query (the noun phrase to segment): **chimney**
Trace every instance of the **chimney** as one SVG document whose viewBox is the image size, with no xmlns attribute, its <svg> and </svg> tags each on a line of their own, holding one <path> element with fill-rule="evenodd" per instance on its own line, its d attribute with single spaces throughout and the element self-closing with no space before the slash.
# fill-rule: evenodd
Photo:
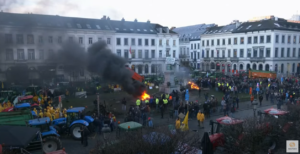
<svg viewBox="0 0 300 154">
<path fill-rule="evenodd" d="M 234 21 L 235 23 L 237 29 L 241 24 L 242 23 L 238 21 L 240 20 L 236 20 Z"/>
<path fill-rule="evenodd" d="M 126 21 L 124 20 L 126 19 L 122 18 L 122 22 Z"/>
<path fill-rule="evenodd" d="M 147 22 L 148 23 L 150 23 L 149 19 Z"/>
<path fill-rule="evenodd" d="M 104 15 L 102 19 L 102 20 L 106 20 L 106 16 Z"/>
<path fill-rule="evenodd" d="M 107 20 L 110 20 L 109 16 L 108 18 L 107 16 Z"/>
<path fill-rule="evenodd" d="M 136 18 L 134 21 L 134 22 L 138 22 Z"/>
</svg>

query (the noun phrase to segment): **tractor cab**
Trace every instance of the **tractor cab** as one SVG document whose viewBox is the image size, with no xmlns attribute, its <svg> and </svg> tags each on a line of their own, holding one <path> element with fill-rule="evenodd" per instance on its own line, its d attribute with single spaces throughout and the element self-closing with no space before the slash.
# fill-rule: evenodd
<svg viewBox="0 0 300 154">
<path fill-rule="evenodd" d="M 59 133 L 65 133 L 63 132 L 71 133 L 74 139 L 79 139 L 81 138 L 81 134 L 79 131 L 81 126 L 86 126 L 91 131 L 93 131 L 94 128 L 93 123 L 94 119 L 90 116 L 86 116 L 85 113 L 85 107 L 76 107 L 67 110 L 67 118 L 59 118 L 52 121 L 52 123 L 54 126 L 56 130 L 58 130 Z"/>
</svg>

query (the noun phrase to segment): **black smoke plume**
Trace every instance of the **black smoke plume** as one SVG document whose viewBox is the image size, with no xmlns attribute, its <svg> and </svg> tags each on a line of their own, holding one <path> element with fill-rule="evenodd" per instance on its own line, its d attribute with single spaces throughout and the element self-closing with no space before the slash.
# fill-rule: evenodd
<svg viewBox="0 0 300 154">
<path fill-rule="evenodd" d="M 130 70 L 125 67 L 126 61 L 125 59 L 116 55 L 112 53 L 110 49 L 108 49 L 106 44 L 104 41 L 100 41 L 96 43 L 89 47 L 88 51 L 87 62 L 88 63 L 87 67 L 88 71 L 95 73 L 103 77 L 104 79 L 115 82 L 121 85 L 123 89 L 124 90 L 135 97 L 141 96 L 146 89 L 144 84 L 141 83 L 137 81 L 135 81 L 131 78 L 133 74 Z"/>
</svg>

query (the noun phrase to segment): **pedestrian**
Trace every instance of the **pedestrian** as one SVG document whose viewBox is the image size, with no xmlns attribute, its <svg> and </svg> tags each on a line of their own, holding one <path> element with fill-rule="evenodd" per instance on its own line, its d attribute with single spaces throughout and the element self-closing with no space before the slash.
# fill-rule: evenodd
<svg viewBox="0 0 300 154">
<path fill-rule="evenodd" d="M 83 126 L 83 143 L 84 147 L 88 146 L 88 139 L 89 131 L 87 127 L 85 126 Z"/>
<path fill-rule="evenodd" d="M 180 129 L 180 118 L 178 116 L 175 123 L 175 127 L 177 131 L 178 130 Z"/>
<path fill-rule="evenodd" d="M 164 103 L 162 99 L 160 99 L 159 105 L 160 105 L 161 119 L 163 119 L 164 109 Z"/>
<path fill-rule="evenodd" d="M 260 107 L 262 104 L 263 96 L 261 95 L 260 94 L 259 99 Z"/>
<path fill-rule="evenodd" d="M 127 103 L 125 98 L 123 98 L 122 103 L 122 110 L 125 111 L 126 111 L 126 105 Z"/>
<path fill-rule="evenodd" d="M 251 104 L 251 106 L 254 100 L 254 96 L 252 94 L 250 100 Z"/>
<path fill-rule="evenodd" d="M 81 141 L 82 146 L 84 142 L 84 131 L 83 126 L 80 127 Z"/>
<path fill-rule="evenodd" d="M 204 114 L 200 112 L 202 111 L 199 110 L 197 116 L 198 125 L 199 127 L 204 128 L 203 121 L 204 123 L 205 118 Z M 202 126 L 203 127 L 201 127 L 201 126 Z"/>
</svg>

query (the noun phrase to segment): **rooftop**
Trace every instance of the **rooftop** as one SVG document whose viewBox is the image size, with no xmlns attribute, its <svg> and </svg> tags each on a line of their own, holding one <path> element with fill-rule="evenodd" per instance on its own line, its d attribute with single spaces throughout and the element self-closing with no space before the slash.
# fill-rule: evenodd
<svg viewBox="0 0 300 154">
<path fill-rule="evenodd" d="M 180 27 L 173 29 L 173 31 L 179 34 L 179 39 L 183 40 L 187 39 L 191 41 L 194 40 L 200 40 L 201 34 L 203 34 L 203 32 L 205 32 L 208 27 L 211 27 L 215 25 L 213 24 L 197 24 L 199 25 L 194 25 L 190 26 Z"/>
<path fill-rule="evenodd" d="M 24 14 L 10 13 L 0 12 L 0 26 L 4 25 L 5 26 L 21 27 L 30 28 L 40 27 L 53 28 L 78 29 L 95 30 L 99 30 L 114 31 L 118 33 L 134 33 L 151 34 L 155 34 L 159 33 L 159 28 L 163 28 L 162 32 L 165 33 L 167 32 L 166 28 L 158 24 L 150 23 L 150 21 L 144 22 L 138 22 L 137 20 L 133 21 L 125 21 L 124 19 L 120 20 L 110 20 L 110 18 L 105 16 L 100 19 L 81 18 L 75 17 L 67 17 L 55 15 L 28 14 Z M 170 29 L 169 33 L 177 34 L 171 30 Z"/>
<path fill-rule="evenodd" d="M 215 26 L 210 28 L 206 30 L 203 34 L 217 34 L 215 33 L 219 34 L 224 33 L 229 33 L 233 32 L 236 28 L 236 23 L 232 23 L 224 26 Z"/>
</svg>

